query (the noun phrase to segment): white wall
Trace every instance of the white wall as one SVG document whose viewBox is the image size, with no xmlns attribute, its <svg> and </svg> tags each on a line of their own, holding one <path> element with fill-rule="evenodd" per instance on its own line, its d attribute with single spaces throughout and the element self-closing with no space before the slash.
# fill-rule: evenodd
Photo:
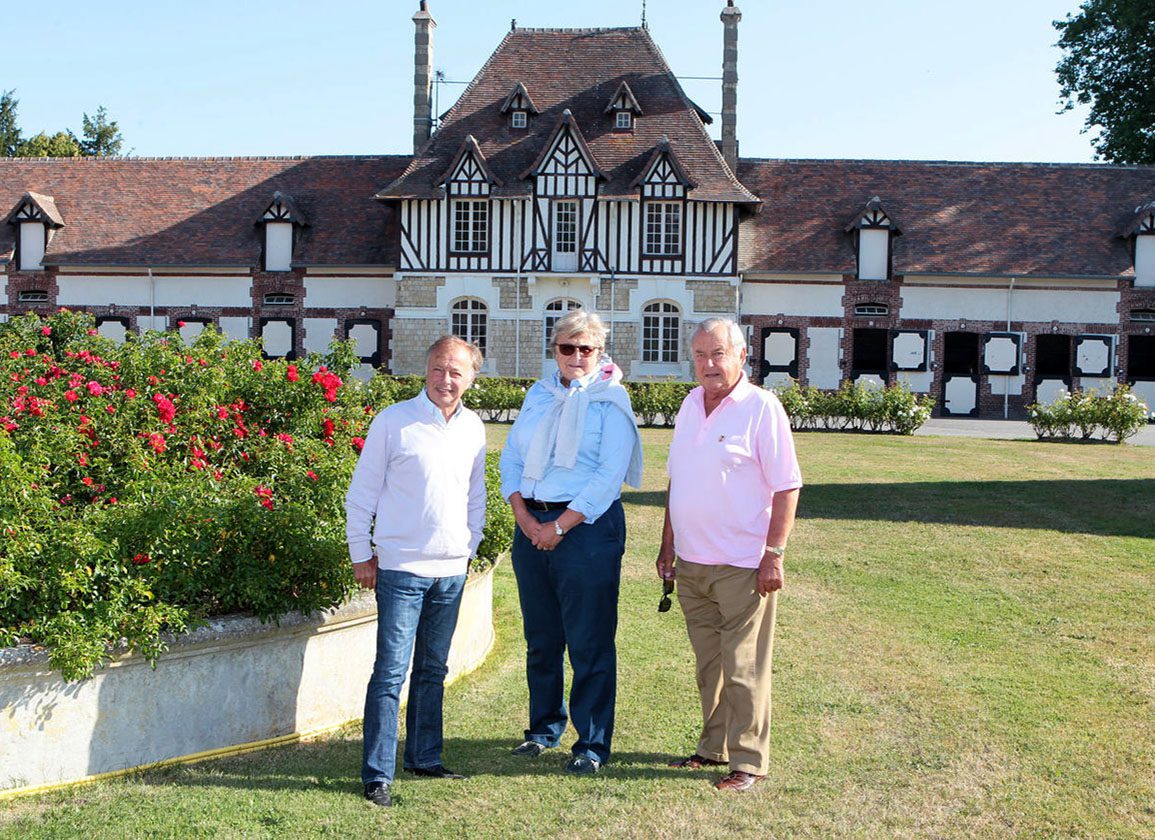
<svg viewBox="0 0 1155 840">
<path fill-rule="evenodd" d="M 1071 290 L 1040 290 L 1016 287 L 1011 296 L 1011 319 L 1015 321 L 1051 322 L 1117 323 L 1119 295 L 1117 291 Z M 902 293 L 903 303 L 901 313 L 904 319 L 937 319 L 991 321 L 1004 321 L 1007 316 L 1008 288 L 978 288 L 905 286 Z"/>
<path fill-rule="evenodd" d="M 839 386 L 842 374 L 838 364 L 839 342 L 841 335 L 841 328 L 812 328 L 806 329 L 810 342 L 808 357 L 807 381 L 811 385 L 824 389 L 834 389 Z"/>
<path fill-rule="evenodd" d="M 305 331 L 303 345 L 306 352 L 325 352 L 337 331 L 339 322 L 335 319 L 325 318 L 305 318 L 303 324 Z"/>
<path fill-rule="evenodd" d="M 742 285 L 741 315 L 771 315 L 775 314 L 840 317 L 844 315 L 843 303 L 844 287 L 840 284 L 805 284 L 748 282 Z"/>
<path fill-rule="evenodd" d="M 304 283 L 306 306 L 313 308 L 348 308 L 355 307 L 378 308 L 390 308 L 396 305 L 396 281 L 392 278 L 371 277 L 361 278 L 317 277 L 306 279 Z"/>
<path fill-rule="evenodd" d="M 887 280 L 889 231 L 885 230 L 861 230 L 859 241 L 859 279 L 868 280 Z"/>
<path fill-rule="evenodd" d="M 246 340 L 249 338 L 249 327 L 250 319 L 246 317 L 221 317 L 219 320 L 219 329 L 227 339 Z"/>
<path fill-rule="evenodd" d="M 265 271 L 287 271 L 291 269 L 292 246 L 292 224 L 288 222 L 266 222 L 265 265 Z"/>
<path fill-rule="evenodd" d="M 20 244 L 20 270 L 26 271 L 39 270 L 43 269 L 42 262 L 45 251 L 45 238 L 46 232 L 45 225 L 40 222 L 20 222 L 19 226 Z"/>
<path fill-rule="evenodd" d="M 122 306 L 168 306 L 251 307 L 250 280 L 246 277 L 229 277 L 167 276 L 150 278 L 146 276 L 116 276 L 58 275 L 58 303 L 62 306 L 105 306 L 111 304 Z M 152 294 L 155 282 L 155 300 Z"/>
<path fill-rule="evenodd" d="M 1155 235 L 1145 234 L 1136 237 L 1136 245 L 1135 268 L 1136 277 L 1135 286 L 1140 287 L 1155 287 Z"/>
</svg>

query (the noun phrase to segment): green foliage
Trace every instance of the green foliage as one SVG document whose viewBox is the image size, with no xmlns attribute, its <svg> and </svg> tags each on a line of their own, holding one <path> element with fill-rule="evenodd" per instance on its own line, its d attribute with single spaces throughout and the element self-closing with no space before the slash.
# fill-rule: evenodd
<svg viewBox="0 0 1155 840">
<path fill-rule="evenodd" d="M 486 461 L 487 508 L 483 538 L 472 566 L 475 571 L 487 568 L 493 564 L 497 558 L 510 549 L 512 544 L 515 522 L 512 510 L 501 493 L 501 482 L 499 464 L 500 452 L 492 451 L 487 453 Z"/>
<path fill-rule="evenodd" d="M 690 383 L 660 381 L 658 382 L 630 382 L 625 384 L 630 394 L 632 407 L 640 420 L 640 425 L 647 426 L 661 425 L 672 426 L 682 402 L 695 385 Z"/>
<path fill-rule="evenodd" d="M 150 332 L 117 345 L 97 334 L 90 316 L 62 311 L 47 320 L 25 315 L 0 326 L 0 637 L 0 646 L 26 639 L 50 648 L 51 664 L 71 680 L 91 674 L 122 638 L 132 649 L 154 660 L 164 649 L 164 633 L 180 631 L 211 615 L 246 612 L 271 621 L 291 610 L 310 612 L 336 605 L 355 589 L 344 536 L 344 496 L 371 418 L 402 390 L 395 382 L 343 383 L 355 358 L 348 341 L 297 362 L 264 359 L 258 342 L 230 342 L 210 328 L 187 345 L 177 333 Z M 498 502 L 483 544 L 484 564 L 491 563 L 512 534 L 495 477 L 491 477 Z"/>
<path fill-rule="evenodd" d="M 121 154 L 124 140 L 116 121 L 110 120 L 105 106 L 99 106 L 94 116 L 83 114 L 81 138 L 68 128 L 51 134 L 42 131 L 27 139 L 23 138 L 17 119 L 18 103 L 13 89 L 0 94 L 0 157 L 54 157 L 113 156 Z"/>
<path fill-rule="evenodd" d="M 116 121 L 109 119 L 106 107 L 101 104 L 92 118 L 85 112 L 82 121 L 82 139 L 78 142 L 82 152 L 85 156 L 107 157 L 120 155 L 124 140 Z"/>
<path fill-rule="evenodd" d="M 915 394 L 904 384 L 897 384 L 884 388 L 844 381 L 836 392 L 823 391 L 813 386 L 802 386 L 792 379 L 789 385 L 775 390 L 795 430 L 820 429 L 883 432 L 910 436 L 930 418 L 935 402 L 933 396 Z"/>
<path fill-rule="evenodd" d="M 509 420 L 511 412 L 519 408 L 528 389 L 534 383 L 532 379 L 506 377 L 478 377 L 471 388 L 463 396 L 463 403 L 476 412 L 487 422 L 503 422 Z"/>
<path fill-rule="evenodd" d="M 1120 384 L 1110 395 L 1101 395 L 1093 391 L 1068 393 L 1049 404 L 1035 404 L 1028 407 L 1028 420 L 1040 440 L 1103 439 L 1121 443 L 1138 433 L 1147 422 L 1150 409 L 1133 394 L 1129 386 Z"/>
<path fill-rule="evenodd" d="M 1056 69 L 1065 111 L 1079 105 L 1090 105 L 1084 131 L 1097 130 L 1092 142 L 1098 156 L 1119 164 L 1155 164 L 1155 48 L 1155 4 L 1148 0 L 1085 0 L 1077 14 L 1053 23 L 1060 34 L 1058 45 L 1065 53 Z"/>
</svg>

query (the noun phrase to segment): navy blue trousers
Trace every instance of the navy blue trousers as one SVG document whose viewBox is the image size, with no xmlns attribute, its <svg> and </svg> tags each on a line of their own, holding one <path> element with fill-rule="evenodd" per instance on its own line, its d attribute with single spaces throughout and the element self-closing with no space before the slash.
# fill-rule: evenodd
<svg viewBox="0 0 1155 840">
<path fill-rule="evenodd" d="M 616 636 L 621 563 L 625 548 L 625 518 L 620 500 L 616 500 L 595 523 L 575 526 L 552 551 L 539 551 L 517 528 L 512 549 L 512 563 L 518 585 L 527 649 L 526 671 L 529 694 L 529 726 L 524 737 L 551 747 L 558 745 L 570 719 L 579 737 L 572 747 L 573 755 L 585 755 L 604 763 L 610 758 L 616 699 Z M 567 649 L 573 674 L 568 711 L 564 697 L 564 656 Z M 563 511 L 530 511 L 540 522 L 553 522 Z"/>
</svg>

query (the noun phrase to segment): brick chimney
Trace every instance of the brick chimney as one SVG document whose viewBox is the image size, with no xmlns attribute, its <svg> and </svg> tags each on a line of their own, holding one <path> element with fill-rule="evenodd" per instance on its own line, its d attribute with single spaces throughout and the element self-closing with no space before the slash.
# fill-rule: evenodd
<svg viewBox="0 0 1155 840">
<path fill-rule="evenodd" d="M 738 24 L 742 17 L 740 9 L 734 5 L 734 0 L 728 0 L 727 5 L 720 15 L 724 28 L 723 71 L 722 91 L 721 150 L 724 159 L 733 172 L 737 172 L 738 144 L 736 132 L 737 84 L 738 83 L 737 58 Z"/>
<path fill-rule="evenodd" d="M 430 137 L 432 132 L 433 32 L 437 23 L 428 10 L 427 0 L 421 0 L 418 10 L 412 18 L 415 24 L 414 120 L 413 146 L 415 154 Z"/>
</svg>

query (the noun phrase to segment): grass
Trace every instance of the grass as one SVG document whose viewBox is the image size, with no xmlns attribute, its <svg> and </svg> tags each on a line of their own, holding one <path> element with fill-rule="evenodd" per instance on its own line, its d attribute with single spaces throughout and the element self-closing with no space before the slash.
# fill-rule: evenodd
<svg viewBox="0 0 1155 840">
<path fill-rule="evenodd" d="M 472 774 L 465 783 L 398 779 L 396 808 L 378 811 L 359 798 L 360 727 L 311 742 L 0 803 L 0 837 L 413 837 L 569 835 L 616 837 L 1152 837 L 1155 826 L 1155 449 L 924 437 L 902 438 L 813 433 L 797 438 L 807 486 L 789 553 L 776 642 L 772 770 L 767 780 L 746 795 L 722 795 L 710 787 L 715 773 L 668 770 L 666 760 L 693 750 L 699 721 L 690 653 L 679 611 L 657 615 L 659 589 L 652 569 L 660 530 L 667 430 L 646 430 L 646 487 L 624 494 L 630 531 L 622 585 L 618 717 L 614 761 L 595 779 L 572 779 L 560 773 L 564 748 L 530 762 L 508 755 L 525 725 L 524 663 L 515 585 L 507 563 L 496 572 L 495 603 L 498 643 L 484 667 L 447 690 L 445 762 Z M 500 447 L 506 428 L 493 426 L 490 443 Z"/>
</svg>

